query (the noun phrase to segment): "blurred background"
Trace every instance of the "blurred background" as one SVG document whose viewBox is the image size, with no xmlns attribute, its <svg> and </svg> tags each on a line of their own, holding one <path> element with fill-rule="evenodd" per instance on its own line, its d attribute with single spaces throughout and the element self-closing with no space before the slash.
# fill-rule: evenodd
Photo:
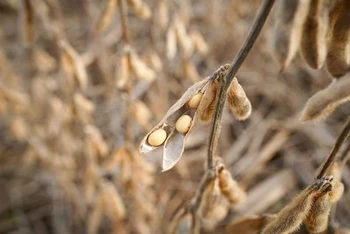
<svg viewBox="0 0 350 234">
<path fill-rule="evenodd" d="M 140 141 L 164 115 L 170 106 L 194 83 L 210 75 L 221 65 L 231 62 L 247 36 L 261 1 L 257 0 L 191 0 L 123 0 L 125 12 L 120 11 L 120 2 L 112 0 L 0 0 L 0 229 L 0 233 L 122 233 L 165 233 L 174 212 L 192 199 L 204 170 L 209 125 L 197 123 L 187 141 L 185 151 L 179 163 L 170 171 L 161 173 L 162 150 L 157 150 L 145 155 L 137 154 Z M 313 180 L 316 170 L 326 158 L 350 113 L 349 104 L 343 105 L 325 121 L 312 124 L 301 123 L 298 119 L 305 102 L 316 92 L 328 86 L 332 78 L 326 71 L 309 69 L 298 55 L 283 74 L 279 73 L 280 67 L 271 54 L 271 30 L 274 23 L 273 10 L 258 40 L 237 76 L 252 104 L 253 110 L 251 117 L 243 122 L 235 120 L 229 111 L 225 110 L 217 154 L 222 157 L 228 169 L 248 194 L 247 201 L 237 206 L 222 203 L 214 217 L 203 221 L 202 233 L 234 233 L 229 224 L 240 218 L 279 211 L 290 199 Z M 347 188 L 338 206 L 336 219 L 342 227 L 350 227 L 350 195 Z M 179 233 L 187 233 L 190 219 L 186 217 L 179 225 Z M 342 174 L 346 189 L 350 184 L 350 172 L 347 166 Z M 123 26 L 123 18 L 127 24 Z"/>
</svg>

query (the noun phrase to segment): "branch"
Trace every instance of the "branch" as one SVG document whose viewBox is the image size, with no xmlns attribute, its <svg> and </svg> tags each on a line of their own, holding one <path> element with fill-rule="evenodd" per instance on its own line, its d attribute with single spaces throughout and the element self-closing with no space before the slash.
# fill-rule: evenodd
<svg viewBox="0 0 350 234">
<path fill-rule="evenodd" d="M 213 158 L 215 151 L 215 147 L 219 137 L 218 130 L 220 126 L 224 106 L 226 99 L 226 94 L 227 90 L 235 76 L 238 71 L 245 60 L 248 54 L 253 46 L 263 27 L 273 5 L 276 0 L 265 0 L 260 8 L 257 16 L 248 36 L 246 40 L 242 46 L 234 60 L 232 61 L 231 66 L 226 76 L 222 82 L 221 80 L 221 86 L 218 100 L 211 125 L 209 139 L 209 145 L 207 155 L 207 164 L 209 169 L 213 167 Z"/>
<path fill-rule="evenodd" d="M 132 112 L 132 88 L 133 84 L 132 73 L 132 68 L 130 50 L 130 39 L 128 27 L 128 20 L 126 14 L 126 9 L 125 0 L 119 0 L 119 11 L 122 29 L 122 36 L 124 44 L 124 53 L 126 53 L 128 66 L 128 72 L 129 76 L 127 81 L 126 88 L 127 98 L 126 103 L 127 111 L 125 119 L 125 140 L 127 143 L 132 141 L 132 132 L 131 125 L 133 113 Z"/>
<path fill-rule="evenodd" d="M 343 168 L 345 166 L 348 159 L 350 155 L 350 142 L 349 142 L 346 148 L 339 158 L 340 164 L 340 168 Z"/>
<path fill-rule="evenodd" d="M 344 127 L 341 133 L 338 137 L 332 150 L 329 155 L 320 172 L 317 177 L 319 179 L 323 177 L 326 173 L 328 169 L 333 163 L 336 155 L 342 145 L 349 135 L 350 131 L 350 117 L 349 117 L 347 122 Z"/>
</svg>

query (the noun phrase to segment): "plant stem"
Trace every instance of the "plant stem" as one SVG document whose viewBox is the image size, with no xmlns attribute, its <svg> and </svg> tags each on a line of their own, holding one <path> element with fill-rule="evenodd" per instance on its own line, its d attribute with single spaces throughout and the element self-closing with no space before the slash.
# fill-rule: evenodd
<svg viewBox="0 0 350 234">
<path fill-rule="evenodd" d="M 328 169 L 333 163 L 335 159 L 335 157 L 342 145 L 349 135 L 350 131 L 350 117 L 349 117 L 341 133 L 338 137 L 333 148 L 323 166 L 320 172 L 317 177 L 319 179 L 323 177 L 326 173 Z"/>
<path fill-rule="evenodd" d="M 261 31 L 261 30 L 264 25 L 272 7 L 275 1 L 276 0 L 264 0 L 264 1 L 259 10 L 258 14 L 247 38 L 235 58 L 231 63 L 231 67 L 225 77 L 222 81 L 218 100 L 211 125 L 209 139 L 209 144 L 207 156 L 207 164 L 209 169 L 213 168 L 213 158 L 215 151 L 215 147 L 218 141 L 219 136 L 218 132 L 221 122 L 223 110 L 226 99 L 226 94 L 227 90 L 239 69 L 243 63 L 254 44 Z"/>
<path fill-rule="evenodd" d="M 132 73 L 132 68 L 130 50 L 130 39 L 128 27 L 128 20 L 126 14 L 126 9 L 125 0 L 118 0 L 119 2 L 119 11 L 122 29 L 122 34 L 124 45 L 124 49 L 123 53 L 125 53 L 127 57 L 128 69 L 128 73 L 127 73 L 129 76 L 127 80 L 126 89 L 126 95 L 127 93 L 126 102 L 126 108 L 127 108 L 124 125 L 125 123 L 125 142 L 128 143 L 132 142 L 132 132 L 131 125 L 133 113 L 132 112 L 132 88 L 133 84 Z"/>
<path fill-rule="evenodd" d="M 350 142 L 349 142 L 346 148 L 339 158 L 340 164 L 340 168 L 343 168 L 345 166 L 348 159 L 350 155 Z"/>
</svg>

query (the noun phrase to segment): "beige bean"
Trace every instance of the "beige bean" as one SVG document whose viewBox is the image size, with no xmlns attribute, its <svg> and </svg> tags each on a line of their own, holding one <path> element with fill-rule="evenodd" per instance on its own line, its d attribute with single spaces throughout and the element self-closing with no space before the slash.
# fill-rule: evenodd
<svg viewBox="0 0 350 234">
<path fill-rule="evenodd" d="M 166 139 L 167 135 L 167 133 L 162 129 L 157 129 L 149 135 L 147 142 L 152 146 L 159 146 L 163 144 Z"/>
<path fill-rule="evenodd" d="M 188 101 L 188 106 L 193 109 L 197 109 L 203 96 L 203 93 L 200 92 L 196 94 Z"/>
<path fill-rule="evenodd" d="M 192 118 L 188 115 L 183 115 L 177 120 L 176 125 L 176 130 L 181 133 L 184 134 L 186 134 L 189 130 L 192 122 Z"/>
</svg>

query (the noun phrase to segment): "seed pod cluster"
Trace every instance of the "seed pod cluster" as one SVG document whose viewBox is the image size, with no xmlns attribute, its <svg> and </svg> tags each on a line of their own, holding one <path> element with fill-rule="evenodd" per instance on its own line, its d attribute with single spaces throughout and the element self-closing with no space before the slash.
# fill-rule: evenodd
<svg viewBox="0 0 350 234">
<path fill-rule="evenodd" d="M 261 234 L 284 233 L 282 234 L 292 233 L 299 228 L 300 225 L 304 222 L 306 227 L 310 233 L 319 233 L 324 231 L 328 226 L 328 217 L 333 203 L 339 200 L 343 193 L 344 187 L 342 183 L 337 180 L 334 180 L 332 176 L 327 176 L 320 179 L 315 179 L 315 181 L 298 195 L 285 207 L 281 210 L 273 220 L 269 222 L 263 230 Z"/>
<path fill-rule="evenodd" d="M 186 139 L 195 123 L 197 118 L 204 120 L 203 116 L 209 120 L 214 109 L 216 98 L 209 99 L 213 96 L 208 94 L 211 90 L 214 84 L 219 84 L 218 80 L 224 76 L 230 65 L 226 65 L 220 67 L 214 74 L 196 83 L 185 92 L 182 96 L 168 111 L 160 122 L 145 136 L 140 145 L 140 152 L 145 153 L 149 152 L 159 147 L 163 146 L 163 161 L 162 165 L 163 171 L 171 169 L 179 160 L 184 150 L 184 144 Z"/>
<path fill-rule="evenodd" d="M 324 193 L 319 195 L 315 200 L 309 212 L 309 213 L 304 221 L 306 228 L 310 233 L 321 233 L 325 231 L 328 227 L 329 215 L 333 204 L 339 200 L 343 194 L 344 190 L 344 186 L 339 180 L 335 180 L 331 181 L 332 188 Z"/>
<path fill-rule="evenodd" d="M 342 76 L 349 71 L 350 67 L 350 2 L 347 0 L 282 0 L 277 2 L 275 18 L 275 23 L 272 35 L 272 50 L 276 60 L 280 63 L 282 72 L 290 63 L 299 49 L 306 63 L 313 69 L 319 69 L 326 65 L 327 69 L 331 75 L 338 78 Z"/>
<path fill-rule="evenodd" d="M 330 185 L 327 179 L 323 179 L 321 180 L 317 180 L 312 184 L 305 189 L 299 194 L 286 206 L 277 214 L 276 218 L 269 222 L 265 228 L 263 229 L 262 234 L 266 234 L 279 233 L 284 234 L 291 233 L 298 229 L 301 224 L 310 210 L 313 203 L 314 198 L 324 191 L 329 190 Z"/>
</svg>

